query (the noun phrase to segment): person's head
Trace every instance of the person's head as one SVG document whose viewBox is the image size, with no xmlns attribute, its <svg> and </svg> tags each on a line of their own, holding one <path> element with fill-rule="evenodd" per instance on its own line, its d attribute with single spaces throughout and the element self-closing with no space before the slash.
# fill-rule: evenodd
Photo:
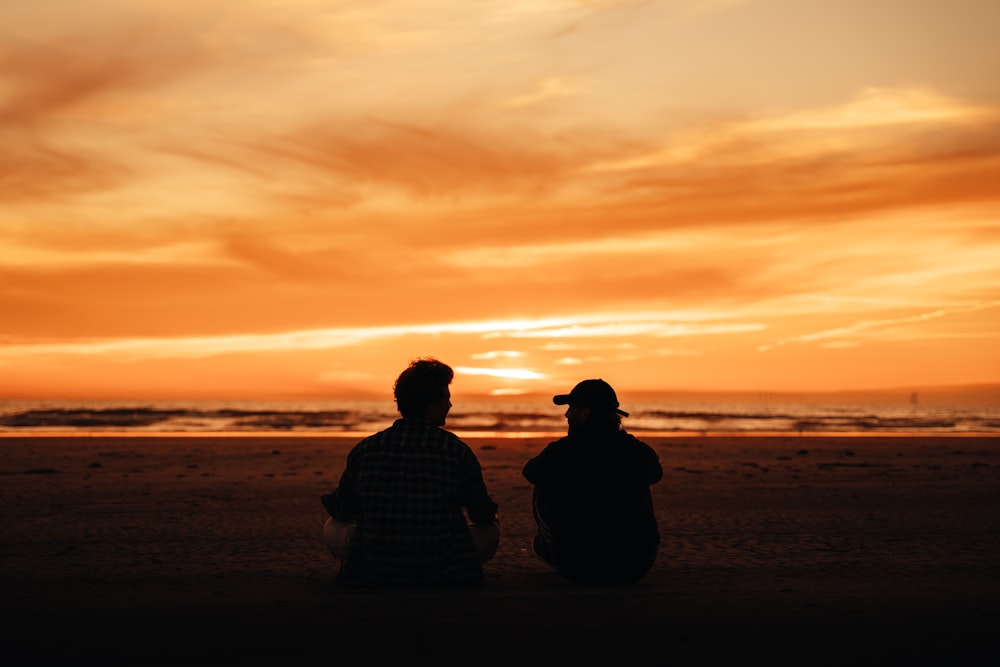
<svg viewBox="0 0 1000 667">
<path fill-rule="evenodd" d="M 408 367 L 400 374 L 394 384 L 394 397 L 400 414 L 405 418 L 423 418 L 438 426 L 444 425 L 447 414 L 451 407 L 449 386 L 454 376 L 453 368 L 433 358 L 421 358 L 412 361 Z"/>
<path fill-rule="evenodd" d="M 553 396 L 553 402 L 557 405 L 567 405 L 566 416 L 570 433 L 618 431 L 621 427 L 621 418 L 629 414 L 620 409 L 616 393 L 610 384 L 601 379 L 588 379 L 578 383 L 569 393 Z"/>
</svg>

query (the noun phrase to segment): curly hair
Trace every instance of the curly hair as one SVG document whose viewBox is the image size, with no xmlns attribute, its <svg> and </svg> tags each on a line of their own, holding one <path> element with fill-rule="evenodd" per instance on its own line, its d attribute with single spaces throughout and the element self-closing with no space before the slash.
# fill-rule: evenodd
<svg viewBox="0 0 1000 667">
<path fill-rule="evenodd" d="M 454 377 L 454 371 L 450 366 L 431 357 L 414 359 L 395 381 L 393 389 L 398 410 L 403 417 L 419 417 L 425 414 L 429 405 L 441 399 Z"/>
</svg>

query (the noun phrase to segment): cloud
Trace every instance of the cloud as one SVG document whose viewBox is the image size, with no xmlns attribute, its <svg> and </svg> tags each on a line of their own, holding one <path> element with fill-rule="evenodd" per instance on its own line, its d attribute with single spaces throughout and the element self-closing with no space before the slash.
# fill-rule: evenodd
<svg viewBox="0 0 1000 667">
<path fill-rule="evenodd" d="M 788 344 L 819 342 L 828 347 L 854 347 L 858 345 L 858 339 L 863 338 L 869 333 L 909 324 L 919 324 L 957 314 L 1000 308 L 1000 301 L 991 301 L 957 308 L 935 310 L 902 317 L 860 321 L 851 325 L 794 336 L 771 343 L 759 346 L 757 351 L 766 352 Z"/>
<path fill-rule="evenodd" d="M 479 360 L 508 359 L 516 359 L 524 356 L 524 353 L 520 351 L 510 350 L 494 350 L 482 353 L 474 354 L 473 353 L 472 358 Z"/>
<path fill-rule="evenodd" d="M 28 343 L 12 342 L 0 349 L 0 359 L 70 356 L 104 356 L 121 360 L 148 358 L 197 358 L 258 352 L 278 352 L 331 349 L 367 345 L 377 340 L 413 336 L 434 336 L 472 337 L 484 341 L 500 338 L 553 338 L 563 340 L 583 338 L 619 339 L 638 336 L 665 337 L 715 335 L 761 330 L 763 325 L 750 323 L 720 324 L 692 322 L 674 323 L 669 313 L 658 314 L 612 313 L 597 315 L 586 313 L 574 317 L 518 320 L 458 321 L 373 327 L 347 327 L 283 332 L 279 333 L 203 336 L 149 337 Z M 522 352 L 511 353 L 495 351 L 470 355 L 478 359 L 510 359 L 520 357 Z M 612 343 L 609 349 L 620 348 L 622 343 Z"/>
<path fill-rule="evenodd" d="M 989 106 L 956 100 L 932 89 L 921 87 L 901 87 L 895 88 L 869 87 L 862 90 L 852 99 L 843 104 L 831 108 L 806 110 L 787 114 L 775 119 L 764 119 L 747 123 L 746 128 L 755 131 L 786 133 L 798 130 L 865 130 L 871 128 L 905 127 L 909 125 L 986 123 L 993 124 L 997 123 L 998 110 Z"/>
<path fill-rule="evenodd" d="M 635 207 L 645 203 L 648 212 L 661 212 L 656 219 L 669 225 L 787 220 L 821 222 L 882 211 L 952 204 L 999 203 L 1000 195 L 989 185 L 1000 177 L 1000 109 L 943 103 L 939 96 L 917 95 L 906 89 L 894 96 L 882 90 L 875 101 L 868 98 L 822 114 L 795 114 L 742 122 L 736 121 L 689 131 L 664 141 L 669 146 L 640 159 L 597 165 L 601 171 L 619 173 L 606 179 L 607 198 L 629 199 Z M 925 104 L 929 99 L 940 103 L 936 106 Z"/>
<path fill-rule="evenodd" d="M 456 373 L 471 375 L 483 375 L 491 377 L 510 379 L 520 379 L 524 380 L 543 379 L 545 375 L 529 369 L 495 368 L 457 366 L 455 369 Z"/>
<path fill-rule="evenodd" d="M 135 168 L 116 151 L 136 139 L 143 123 L 164 112 L 166 105 L 155 97 L 154 91 L 198 72 L 206 57 L 196 40 L 182 33 L 172 36 L 147 21 L 139 21 L 63 29 L 44 36 L 22 37 L 19 30 L 9 30 L 0 57 L 0 85 L 6 93 L 0 103 L 0 135 L 6 147 L 0 161 L 0 201 L 16 202 L 43 198 L 63 199 L 72 194 L 109 191 L 134 177 Z"/>
<path fill-rule="evenodd" d="M 420 123 L 378 119 L 363 119 L 310 126 L 251 146 L 260 156 L 303 172 L 322 173 L 331 179 L 334 192 L 346 187 L 369 193 L 376 203 L 382 192 L 393 193 L 418 200 L 438 200 L 479 203 L 480 198 L 510 201 L 557 192 L 560 183 L 579 168 L 581 160 L 609 149 L 582 135 L 557 139 L 540 134 L 526 135 L 523 129 L 509 135 L 483 128 L 465 127 L 452 121 Z"/>
<path fill-rule="evenodd" d="M 1000 204 L 994 184 L 1000 176 L 1000 108 L 964 105 L 921 89 L 866 91 L 840 108 L 723 122 L 680 129 L 664 126 L 643 143 L 609 126 L 556 132 L 539 129 L 488 127 L 474 116 L 457 122 L 428 119 L 337 119 L 246 143 L 244 157 L 230 162 L 249 166 L 270 163 L 277 180 L 268 176 L 270 192 L 337 208 L 354 208 L 359 217 L 378 211 L 420 220 L 432 217 L 447 220 L 454 230 L 444 239 L 426 236 L 417 224 L 397 224 L 391 232 L 411 244 L 448 242 L 553 239 L 554 229 L 573 229 L 573 238 L 558 237 L 560 242 L 583 243 L 590 239 L 627 239 L 629 235 L 715 224 L 744 224 L 785 221 L 825 224 L 853 216 L 930 206 Z M 475 225 L 459 222 L 475 215 Z"/>
<path fill-rule="evenodd" d="M 673 337 L 741 333 L 764 330 L 765 325 L 757 323 L 725 324 L 675 323 L 668 321 L 618 321 L 602 322 L 598 321 L 594 323 L 586 322 L 552 328 L 546 327 L 538 327 L 489 333 L 486 337 L 537 338 L 573 339 L 578 338 L 630 338 L 646 336 L 657 337 Z M 635 314 L 619 315 L 616 319 L 623 320 L 637 317 Z"/>
<path fill-rule="evenodd" d="M 547 78 L 537 83 L 531 91 L 509 98 L 502 106 L 507 107 L 519 107 L 535 105 L 551 99 L 575 95 L 585 87 L 586 83 L 579 81 L 572 81 L 556 78 Z"/>
</svg>

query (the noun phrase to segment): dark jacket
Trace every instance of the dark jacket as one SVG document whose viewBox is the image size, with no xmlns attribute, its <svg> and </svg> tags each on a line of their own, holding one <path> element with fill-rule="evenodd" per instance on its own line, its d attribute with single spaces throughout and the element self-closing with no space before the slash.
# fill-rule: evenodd
<svg viewBox="0 0 1000 667">
<path fill-rule="evenodd" d="M 655 558 L 661 538 L 649 487 L 662 479 L 663 471 L 658 456 L 650 446 L 623 430 L 605 437 L 568 436 L 553 442 L 524 466 L 523 476 L 534 485 L 533 508 L 540 525 L 539 536 L 547 543 L 541 546 L 548 550 L 551 564 L 571 579 L 582 581 L 634 581 L 645 574 Z"/>
</svg>

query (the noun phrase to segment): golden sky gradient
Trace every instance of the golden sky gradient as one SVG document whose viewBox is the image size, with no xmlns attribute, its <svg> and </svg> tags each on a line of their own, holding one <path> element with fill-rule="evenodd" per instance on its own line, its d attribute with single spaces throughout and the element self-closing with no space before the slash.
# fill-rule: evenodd
<svg viewBox="0 0 1000 667">
<path fill-rule="evenodd" d="M 562 392 L 584 377 L 605 377 L 623 393 L 667 389 L 787 392 L 1000 382 L 1000 4 L 994 0 L 483 0 L 475 2 L 408 0 L 33 0 L 0 6 L 0 397 L 271 398 L 388 395 L 395 376 L 415 356 L 437 356 L 458 370 L 452 393 Z"/>
</svg>

